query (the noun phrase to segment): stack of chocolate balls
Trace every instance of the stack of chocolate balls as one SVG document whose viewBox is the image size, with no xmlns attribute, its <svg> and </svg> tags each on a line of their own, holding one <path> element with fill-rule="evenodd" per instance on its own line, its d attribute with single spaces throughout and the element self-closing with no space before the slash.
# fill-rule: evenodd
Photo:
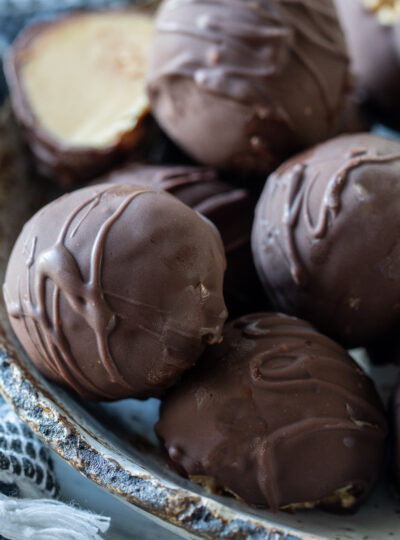
<svg viewBox="0 0 400 540">
<path fill-rule="evenodd" d="M 339 134 L 353 129 L 345 120 L 354 86 L 349 63 L 355 37 L 343 35 L 335 0 L 163 0 L 156 15 L 142 11 L 81 13 L 31 27 L 20 34 L 5 61 L 13 107 L 41 173 L 74 190 L 41 209 L 25 226 L 11 254 L 3 290 L 11 325 L 29 357 L 46 377 L 90 400 L 160 397 L 163 401 L 156 431 L 177 471 L 209 489 L 232 495 L 248 503 L 276 510 L 320 507 L 336 511 L 353 510 L 367 498 L 380 475 L 388 430 L 385 410 L 373 382 L 348 354 L 346 348 L 368 347 L 380 362 L 395 360 L 375 351 L 398 351 L 397 334 L 400 321 L 400 143 L 368 133 Z M 154 163 L 153 120 L 185 155 L 185 164 Z M 376 26 L 379 9 L 366 12 L 361 0 L 343 0 Z M 340 11 L 347 32 L 363 31 Z M 59 92 L 62 83 L 68 90 L 68 111 Z M 64 83 L 56 65 L 67 65 Z M 393 458 L 400 471 L 399 448 Z M 89 83 L 88 95 L 80 77 Z M 390 348 L 376 346 L 390 340 Z M 396 37 L 396 21 L 390 31 Z"/>
</svg>

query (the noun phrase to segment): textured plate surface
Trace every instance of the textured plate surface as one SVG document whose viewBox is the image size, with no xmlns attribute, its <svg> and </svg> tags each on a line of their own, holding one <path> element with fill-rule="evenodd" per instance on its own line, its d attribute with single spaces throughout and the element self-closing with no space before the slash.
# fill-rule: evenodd
<svg viewBox="0 0 400 540">
<path fill-rule="evenodd" d="M 385 482 L 356 516 L 336 516 L 316 511 L 299 513 L 292 515 L 251 508 L 228 497 L 210 495 L 200 487 L 180 477 L 167 467 L 152 429 L 158 415 L 158 403 L 155 399 L 144 402 L 126 400 L 111 404 L 91 404 L 78 399 L 43 379 L 18 346 L 8 324 L 2 301 L 0 308 L 0 389 L 22 419 L 52 448 L 82 474 L 121 499 L 174 527 L 178 533 L 188 537 L 268 540 L 341 539 L 361 540 L 374 539 L 384 540 L 400 537 L 400 505 L 390 496 Z M 56 190 L 47 184 L 39 184 L 32 176 L 30 163 L 22 147 L 9 110 L 7 106 L 0 112 L 0 278 L 2 283 L 9 251 L 23 223 L 41 204 L 57 195 Z M 393 371 L 380 369 L 379 378 L 393 382 Z M 388 391 L 388 385 L 383 385 L 383 389 Z"/>
</svg>

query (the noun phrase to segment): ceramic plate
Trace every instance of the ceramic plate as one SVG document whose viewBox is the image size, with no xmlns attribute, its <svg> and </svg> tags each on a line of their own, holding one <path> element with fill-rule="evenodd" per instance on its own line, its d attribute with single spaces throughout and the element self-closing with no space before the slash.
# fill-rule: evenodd
<svg viewBox="0 0 400 540">
<path fill-rule="evenodd" d="M 19 415 L 46 443 L 83 475 L 126 503 L 142 510 L 183 536 L 194 538 L 291 540 L 312 539 L 386 540 L 400 537 L 400 505 L 390 496 L 388 487 L 383 481 L 368 503 L 355 516 L 337 516 L 317 511 L 306 511 L 295 514 L 276 513 L 253 508 L 226 496 L 214 496 L 169 469 L 154 435 L 153 426 L 157 419 L 159 404 L 157 400 L 140 401 L 126 400 L 109 404 L 92 404 L 77 398 L 45 380 L 32 365 L 17 343 L 8 324 L 3 302 L 0 304 L 0 390 Z M 2 282 L 9 252 L 23 223 L 38 207 L 57 195 L 56 190 L 47 184 L 38 184 L 32 176 L 29 160 L 25 154 L 7 105 L 0 113 L 0 281 Z M 381 389 L 387 393 L 390 387 L 383 382 L 393 380 L 392 370 L 380 368 L 378 375 L 382 382 Z"/>
</svg>

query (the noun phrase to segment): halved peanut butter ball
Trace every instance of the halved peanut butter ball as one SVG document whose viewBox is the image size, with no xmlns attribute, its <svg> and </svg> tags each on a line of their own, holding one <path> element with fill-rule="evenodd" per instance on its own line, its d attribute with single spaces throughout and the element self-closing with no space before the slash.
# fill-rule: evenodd
<svg viewBox="0 0 400 540">
<path fill-rule="evenodd" d="M 123 154 L 130 153 L 141 139 L 144 131 L 144 120 L 148 112 L 148 102 L 144 87 L 144 79 L 153 21 L 149 13 L 136 10 L 112 12 L 108 11 L 73 14 L 56 20 L 37 23 L 24 29 L 14 43 L 7 56 L 5 64 L 7 79 L 16 116 L 25 129 L 28 142 L 38 163 L 39 171 L 46 176 L 54 178 L 65 186 L 88 179 L 104 171 Z"/>
</svg>

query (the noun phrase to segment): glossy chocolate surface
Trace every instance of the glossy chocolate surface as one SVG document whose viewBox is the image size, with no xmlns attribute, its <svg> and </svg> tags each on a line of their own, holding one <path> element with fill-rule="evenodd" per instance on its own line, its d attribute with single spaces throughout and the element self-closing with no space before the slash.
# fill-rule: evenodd
<svg viewBox="0 0 400 540">
<path fill-rule="evenodd" d="M 174 463 L 194 480 L 213 479 L 218 486 L 251 504 L 267 506 L 274 510 L 291 505 L 322 506 L 337 510 L 352 509 L 369 494 L 380 469 L 386 433 L 386 423 L 381 403 L 372 382 L 360 369 L 343 348 L 316 331 L 309 323 L 282 315 L 265 313 L 246 316 L 226 325 L 223 344 L 206 351 L 198 363 L 168 395 L 162 407 L 160 421 L 155 428 Z"/>
<path fill-rule="evenodd" d="M 219 342 L 224 321 L 227 315 L 222 295 L 222 286 L 225 261 L 221 239 L 215 227 L 166 192 L 135 186 L 100 185 L 69 193 L 44 207 L 27 223 L 15 245 L 8 264 L 4 287 L 4 296 L 12 327 L 31 360 L 49 378 L 74 390 L 82 396 L 91 399 L 110 399 L 157 396 L 178 379 L 184 370 L 194 364 L 206 344 Z"/>
<path fill-rule="evenodd" d="M 224 245 L 227 262 L 227 268 L 224 280 L 224 294 L 230 317 L 239 315 L 260 309 L 266 310 L 268 301 L 256 273 L 252 257 L 250 241 L 254 214 L 255 200 L 247 190 L 232 187 L 225 183 L 221 182 L 216 171 L 210 168 L 182 166 L 156 166 L 139 164 L 128 166 L 102 178 L 102 182 L 135 184 L 167 191 L 214 223 L 221 235 Z"/>
<path fill-rule="evenodd" d="M 400 321 L 400 245 L 398 232 L 400 228 L 400 143 L 370 134 L 357 134 L 333 139 L 291 159 L 269 177 L 257 207 L 252 242 L 256 266 L 262 281 L 277 310 L 301 317 L 312 322 L 322 331 L 347 346 L 365 345 L 376 340 L 397 327 Z"/>
<path fill-rule="evenodd" d="M 246 172 L 265 173 L 270 171 L 293 152 L 327 137 L 342 107 L 348 81 L 346 48 L 332 0 L 320 0 L 288 2 L 278 0 L 240 1 L 222 0 L 168 0 L 163 2 L 157 16 L 148 79 L 148 89 L 153 114 L 170 136 L 198 161 L 214 166 Z"/>
</svg>

